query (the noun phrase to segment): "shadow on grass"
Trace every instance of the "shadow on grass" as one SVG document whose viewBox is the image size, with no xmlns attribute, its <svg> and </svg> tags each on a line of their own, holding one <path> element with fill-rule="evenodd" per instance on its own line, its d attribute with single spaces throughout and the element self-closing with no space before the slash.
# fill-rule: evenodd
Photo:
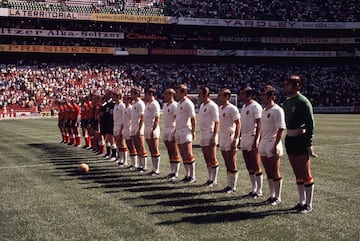
<svg viewBox="0 0 360 241">
<path fill-rule="evenodd" d="M 157 223 L 157 225 L 175 225 L 181 223 L 205 224 L 214 223 L 234 222 L 243 220 L 254 219 L 261 219 L 269 216 L 282 215 L 293 213 L 296 211 L 289 209 L 275 209 L 273 210 L 262 211 L 256 212 L 247 211 L 227 212 L 220 212 L 225 210 L 220 210 L 219 209 L 220 213 L 198 215 L 182 217 L 181 219 L 177 220 L 173 220 L 165 221 Z M 205 211 L 208 212 L 210 211 Z"/>
<path fill-rule="evenodd" d="M 201 200 L 195 200 L 198 202 L 194 203 L 188 202 L 185 201 L 184 204 L 178 205 L 179 206 L 188 206 L 190 207 L 181 208 L 177 208 L 173 210 L 169 211 L 164 210 L 156 212 L 152 212 L 152 214 L 165 214 L 177 212 L 180 213 L 210 213 L 227 211 L 241 208 L 245 208 L 261 206 L 267 205 L 266 202 L 250 203 L 251 202 L 243 203 L 238 203 L 230 205 L 226 203 L 222 205 L 218 204 L 219 205 L 214 205 L 214 201 L 212 204 L 211 200 L 202 200 L 203 202 L 199 201 Z M 200 206 L 200 204 L 209 204 L 205 206 Z M 216 203 L 220 202 L 220 200 L 217 200 Z"/>
<path fill-rule="evenodd" d="M 250 202 L 238 203 L 243 197 L 235 194 L 227 195 L 220 190 L 213 189 L 205 190 L 203 184 L 184 184 L 180 182 L 169 182 L 163 177 L 153 177 L 123 168 L 116 168 L 114 163 L 103 160 L 99 160 L 100 157 L 80 149 L 60 144 L 30 144 L 29 147 L 41 150 L 38 158 L 43 162 L 54 164 L 54 169 L 49 170 L 55 176 L 65 181 L 64 176 L 68 176 L 69 180 L 78 179 L 85 189 L 104 189 L 104 192 L 111 194 L 118 192 L 139 193 L 119 200 L 151 200 L 146 204 L 138 205 L 135 207 L 154 207 L 150 213 L 154 215 L 168 215 L 172 213 L 178 213 L 179 220 L 168 220 L 157 223 L 159 225 L 171 225 L 181 223 L 192 223 L 196 224 L 230 222 L 242 220 L 263 218 L 267 216 L 286 214 L 294 211 L 286 209 L 281 209 L 255 212 L 247 211 L 239 211 L 236 209 L 264 206 L 266 202 Z M 88 163 L 90 167 L 90 172 L 84 175 L 78 171 L 78 165 L 83 162 Z M 189 216 L 182 216 L 181 214 Z"/>
</svg>

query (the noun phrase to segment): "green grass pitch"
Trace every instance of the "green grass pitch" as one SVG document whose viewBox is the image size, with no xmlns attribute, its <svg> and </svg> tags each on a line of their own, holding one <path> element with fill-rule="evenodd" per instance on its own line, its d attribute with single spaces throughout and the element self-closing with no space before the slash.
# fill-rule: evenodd
<svg viewBox="0 0 360 241">
<path fill-rule="evenodd" d="M 319 157 L 312 161 L 312 169 L 315 182 L 314 211 L 305 215 L 297 214 L 288 210 L 296 204 L 298 199 L 295 180 L 286 155 L 282 157 L 281 171 L 283 178 L 282 204 L 274 207 L 263 204 L 269 194 L 266 180 L 264 176 L 264 197 L 256 200 L 245 199 L 242 196 L 249 192 L 250 182 L 240 151 L 237 155 L 239 171 L 238 192 L 229 195 L 219 191 L 226 185 L 223 161 L 218 150 L 218 158 L 221 164 L 219 172 L 219 185 L 213 188 L 203 187 L 207 177 L 206 169 L 197 140 L 194 144 L 194 152 L 196 159 L 197 182 L 192 184 L 170 183 L 163 178 L 169 173 L 169 165 L 164 145 L 161 142 L 161 177 L 151 177 L 116 167 L 112 162 L 103 159 L 86 150 L 61 144 L 56 119 L 41 119 L 7 120 L 0 121 L 0 241 L 17 240 L 133 240 L 278 240 L 359 240 L 360 181 L 358 175 L 360 164 L 360 115 L 323 115 L 315 115 L 316 125 L 314 146 Z M 91 171 L 83 176 L 77 172 L 78 165 L 83 162 L 88 163 Z M 183 175 L 183 165 L 179 174 Z"/>
</svg>

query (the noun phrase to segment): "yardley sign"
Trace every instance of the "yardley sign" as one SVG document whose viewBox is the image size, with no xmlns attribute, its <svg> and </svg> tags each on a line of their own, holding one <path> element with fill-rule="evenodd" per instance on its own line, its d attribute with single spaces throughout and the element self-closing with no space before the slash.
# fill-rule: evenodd
<svg viewBox="0 0 360 241">
<path fill-rule="evenodd" d="M 211 26 L 234 27 L 257 28 L 272 28 L 307 29 L 342 29 L 357 28 L 360 26 L 360 22 L 350 22 L 352 23 L 344 22 L 306 22 L 284 21 L 278 21 L 256 20 L 250 20 L 228 19 L 210 19 L 190 18 L 180 17 L 178 18 L 173 18 L 170 20 L 174 23 L 181 25 Z"/>
</svg>

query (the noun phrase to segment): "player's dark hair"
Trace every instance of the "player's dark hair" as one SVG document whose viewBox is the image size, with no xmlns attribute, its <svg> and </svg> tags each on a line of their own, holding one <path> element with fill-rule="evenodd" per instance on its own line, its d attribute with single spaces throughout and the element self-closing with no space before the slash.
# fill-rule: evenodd
<svg viewBox="0 0 360 241">
<path fill-rule="evenodd" d="M 250 86 L 246 86 L 245 88 L 244 86 L 241 90 L 245 92 L 246 96 L 246 97 L 250 97 L 254 96 L 254 89 Z"/>
<path fill-rule="evenodd" d="M 200 89 L 203 95 L 208 95 L 210 92 L 209 88 L 205 86 Z"/>
<path fill-rule="evenodd" d="M 273 95 L 275 98 L 275 93 L 276 91 L 274 87 L 270 85 L 266 85 L 262 90 L 262 92 L 266 93 L 268 97 L 272 97 Z"/>
<path fill-rule="evenodd" d="M 300 76 L 296 75 L 293 75 L 289 76 L 286 80 L 287 82 L 292 83 L 293 87 L 301 87 L 302 84 Z"/>
<path fill-rule="evenodd" d="M 224 90 L 223 88 L 223 95 L 226 96 L 231 97 L 231 91 L 229 89 L 225 88 Z"/>
<path fill-rule="evenodd" d="M 150 94 L 154 95 L 156 91 L 154 88 L 150 87 L 151 88 L 147 88 L 145 91 L 145 94 Z"/>
<path fill-rule="evenodd" d="M 139 87 L 134 87 L 131 89 L 131 93 L 133 93 L 138 96 L 140 96 L 141 90 Z"/>
<path fill-rule="evenodd" d="M 188 92 L 187 87 L 185 84 L 181 84 L 177 86 L 176 89 L 179 89 L 180 93 L 182 93 L 183 95 L 183 93 L 187 94 L 187 90 Z"/>
</svg>

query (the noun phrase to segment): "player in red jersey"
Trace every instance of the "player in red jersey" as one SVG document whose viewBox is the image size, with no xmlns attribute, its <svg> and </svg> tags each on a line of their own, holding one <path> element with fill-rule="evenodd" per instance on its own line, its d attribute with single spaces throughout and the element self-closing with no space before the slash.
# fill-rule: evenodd
<svg viewBox="0 0 360 241">
<path fill-rule="evenodd" d="M 98 147 L 96 151 L 98 155 L 99 154 L 104 154 L 105 152 L 105 142 L 104 138 L 101 134 L 100 130 L 99 113 L 101 108 L 103 104 L 103 97 L 101 96 L 95 96 L 94 101 L 94 125 L 93 127 L 95 131 L 95 140 L 97 144 Z"/>
<path fill-rule="evenodd" d="M 70 102 L 70 99 L 67 99 L 66 101 L 65 116 L 65 120 L 66 120 L 65 124 L 67 140 L 67 144 L 69 145 L 73 145 L 74 143 L 74 139 L 72 125 L 72 116 L 73 110 L 72 112 L 73 106 Z"/>
<path fill-rule="evenodd" d="M 72 98 L 71 101 L 72 106 L 73 106 L 72 110 L 71 121 L 71 127 L 73 135 L 74 141 L 73 145 L 77 147 L 80 147 L 81 145 L 81 138 L 80 134 L 79 129 L 81 118 L 81 111 L 80 106 L 76 103 L 75 98 Z"/>
<path fill-rule="evenodd" d="M 93 141 L 95 137 L 95 135 L 93 131 L 92 133 L 91 123 L 93 122 L 94 110 L 94 106 L 92 101 L 93 95 L 90 95 L 86 98 L 88 99 L 87 104 L 86 114 L 88 118 L 87 124 L 86 128 L 88 133 L 87 144 L 88 145 L 87 149 L 92 149 L 93 145 Z"/>
<path fill-rule="evenodd" d="M 88 113 L 89 119 L 88 128 L 89 136 L 90 134 L 91 149 L 93 152 L 97 152 L 98 150 L 98 143 L 96 138 L 96 134 L 97 124 L 95 116 L 95 108 L 98 101 L 98 96 L 96 95 L 90 95 L 90 100 L 88 103 L 88 108 L 89 106 Z"/>
<path fill-rule="evenodd" d="M 82 147 L 84 148 L 88 148 L 90 145 L 90 140 L 87 127 L 89 119 L 88 114 L 88 97 L 86 96 L 81 99 L 81 107 L 80 105 L 81 113 L 81 125 L 82 135 L 84 139 L 85 143 L 86 144 Z"/>
<path fill-rule="evenodd" d="M 61 143 L 65 143 L 66 141 L 66 136 L 64 128 L 64 108 L 63 103 L 62 103 L 59 101 L 57 102 L 58 106 L 58 125 L 62 138 L 62 139 Z"/>
</svg>

